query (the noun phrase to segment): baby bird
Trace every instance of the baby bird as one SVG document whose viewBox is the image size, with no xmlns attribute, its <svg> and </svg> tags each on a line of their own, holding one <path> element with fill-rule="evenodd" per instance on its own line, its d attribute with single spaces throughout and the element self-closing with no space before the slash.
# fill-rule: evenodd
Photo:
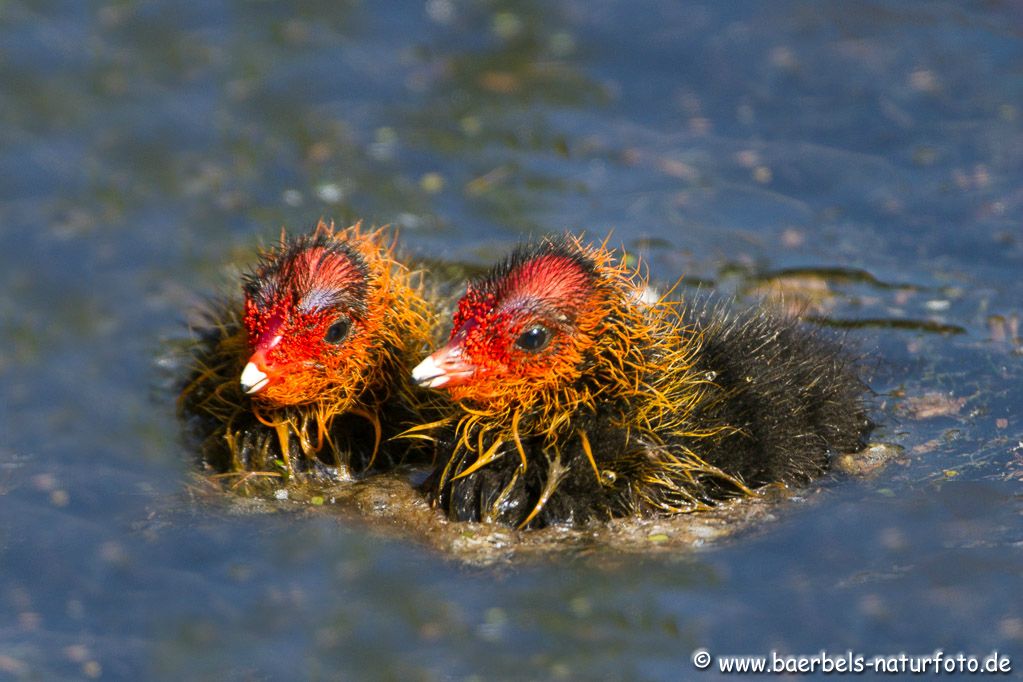
<svg viewBox="0 0 1023 682">
<path fill-rule="evenodd" d="M 446 391 L 460 410 L 439 440 L 445 453 L 426 485 L 432 501 L 453 519 L 491 521 L 525 528 L 634 515 L 671 514 L 705 508 L 718 500 L 770 483 L 800 484 L 826 471 L 832 454 L 861 450 L 872 425 L 866 413 L 864 386 L 851 359 L 837 345 L 791 320 L 757 308 L 734 316 L 713 305 L 691 308 L 664 298 L 650 302 L 644 277 L 605 249 L 565 236 L 523 246 L 485 276 L 470 283 L 455 312 L 449 343 L 422 361 L 412 372 L 417 384 Z"/>
<path fill-rule="evenodd" d="M 408 270 L 392 257 L 393 244 L 383 230 L 365 231 L 358 225 L 339 230 L 321 221 L 311 233 L 293 238 L 282 236 L 280 244 L 262 254 L 259 264 L 243 278 L 244 301 L 224 304 L 212 313 L 193 350 L 193 371 L 179 401 L 182 412 L 192 420 L 206 464 L 220 472 L 250 472 L 286 477 L 303 471 L 339 478 L 400 458 L 405 452 L 382 451 L 382 443 L 420 417 L 422 396 L 408 381 L 408 369 L 430 344 L 431 310 Z M 405 440 L 403 449 L 415 444 Z"/>
</svg>

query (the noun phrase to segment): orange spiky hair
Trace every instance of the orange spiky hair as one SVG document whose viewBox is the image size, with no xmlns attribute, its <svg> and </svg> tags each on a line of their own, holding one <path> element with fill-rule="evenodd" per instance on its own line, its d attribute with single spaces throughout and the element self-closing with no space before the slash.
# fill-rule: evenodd
<svg viewBox="0 0 1023 682">
<path fill-rule="evenodd" d="M 394 242 L 384 229 L 364 231 L 359 224 L 339 230 L 321 220 L 310 234 L 289 238 L 282 233 L 280 244 L 262 253 L 259 264 L 244 278 L 244 301 L 241 316 L 230 305 L 216 320 L 216 331 L 197 356 L 196 377 L 181 396 L 189 412 L 204 414 L 214 421 L 209 440 L 223 440 L 231 462 L 216 464 L 219 469 L 250 470 L 271 464 L 278 452 L 286 474 L 293 473 L 291 454 L 296 445 L 303 455 L 340 467 L 372 465 L 388 423 L 411 417 L 419 400 L 407 380 L 407 369 L 417 353 L 429 343 L 432 317 L 419 285 L 412 284 L 412 274 L 393 257 Z M 352 462 L 351 450 L 364 450 L 363 444 L 353 443 L 351 416 L 370 425 L 368 454 Z"/>
</svg>

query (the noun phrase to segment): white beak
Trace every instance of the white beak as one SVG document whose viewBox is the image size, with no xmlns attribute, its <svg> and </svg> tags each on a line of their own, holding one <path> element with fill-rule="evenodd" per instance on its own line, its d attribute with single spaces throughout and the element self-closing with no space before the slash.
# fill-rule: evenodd
<svg viewBox="0 0 1023 682">
<path fill-rule="evenodd" d="M 418 365 L 412 370 L 412 378 L 415 383 L 426 388 L 438 388 L 448 383 L 450 378 L 447 372 L 439 366 L 431 355 L 427 357 Z"/>
<path fill-rule="evenodd" d="M 265 387 L 269 380 L 267 374 L 261 371 L 253 362 L 248 362 L 241 375 L 240 381 L 243 391 L 248 394 L 253 394 L 258 392 Z"/>
</svg>

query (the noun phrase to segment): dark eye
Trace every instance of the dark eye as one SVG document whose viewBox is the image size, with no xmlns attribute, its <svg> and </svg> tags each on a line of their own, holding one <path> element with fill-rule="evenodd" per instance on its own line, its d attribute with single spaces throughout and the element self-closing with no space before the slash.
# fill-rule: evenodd
<svg viewBox="0 0 1023 682">
<path fill-rule="evenodd" d="M 324 342 L 331 344 L 337 344 L 344 340 L 349 334 L 351 324 L 348 319 L 341 319 L 330 326 L 324 336 Z"/>
<path fill-rule="evenodd" d="M 520 335 L 516 341 L 516 345 L 520 348 L 527 351 L 534 352 L 541 350 L 547 345 L 550 335 L 546 327 L 539 325 L 535 325 Z"/>
</svg>

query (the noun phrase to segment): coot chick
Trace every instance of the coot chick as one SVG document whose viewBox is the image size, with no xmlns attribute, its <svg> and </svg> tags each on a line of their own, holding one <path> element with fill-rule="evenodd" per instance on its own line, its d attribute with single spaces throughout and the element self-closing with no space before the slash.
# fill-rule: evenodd
<svg viewBox="0 0 1023 682">
<path fill-rule="evenodd" d="M 422 443 L 409 440 L 391 442 L 390 437 L 423 418 L 424 396 L 409 381 L 408 372 L 431 342 L 432 312 L 411 272 L 393 257 L 393 240 L 386 230 L 363 230 L 359 224 L 341 230 L 321 221 L 310 233 L 295 237 L 283 236 L 279 244 L 261 254 L 259 262 L 243 279 L 244 299 L 215 304 L 192 349 L 192 371 L 178 403 L 200 441 L 200 450 L 205 464 L 217 472 L 255 473 L 286 477 L 301 473 L 345 479 L 352 473 L 394 463 Z"/>
<path fill-rule="evenodd" d="M 651 301 L 644 275 L 615 258 L 605 245 L 588 246 L 573 237 L 549 238 L 522 246 L 488 274 L 471 282 L 455 313 L 449 343 L 425 359 L 412 373 L 417 384 L 447 391 L 458 412 L 437 438 L 442 453 L 426 486 L 432 501 L 454 520 L 491 521 L 525 528 L 616 517 L 672 514 L 706 508 L 719 500 L 771 483 L 802 484 L 826 471 L 832 455 L 860 450 L 872 426 L 865 403 L 866 388 L 851 357 L 836 342 L 761 307 L 732 314 L 720 305 L 704 304 L 690 307 L 666 297 Z"/>
</svg>

